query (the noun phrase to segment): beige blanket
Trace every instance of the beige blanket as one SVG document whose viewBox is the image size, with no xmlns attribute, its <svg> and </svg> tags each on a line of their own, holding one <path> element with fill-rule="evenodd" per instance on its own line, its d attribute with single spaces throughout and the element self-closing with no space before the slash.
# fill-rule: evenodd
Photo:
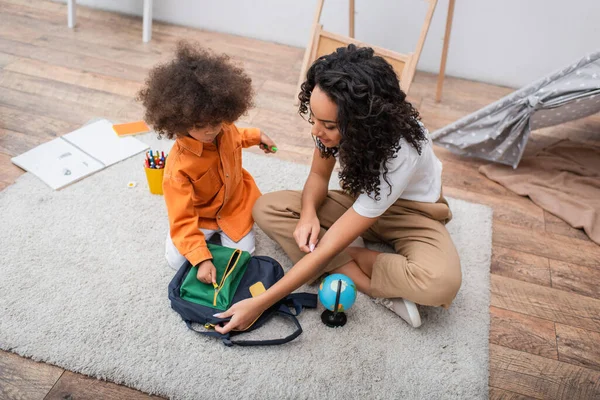
<svg viewBox="0 0 600 400">
<path fill-rule="evenodd" d="M 534 156 L 523 158 L 515 171 L 511 167 L 495 164 L 485 165 L 480 167 L 479 171 L 493 180 L 522 196 L 529 196 L 533 202 L 565 221 L 575 228 L 582 228 L 595 243 L 600 244 L 600 147 L 563 140 L 543 150 Z"/>
</svg>

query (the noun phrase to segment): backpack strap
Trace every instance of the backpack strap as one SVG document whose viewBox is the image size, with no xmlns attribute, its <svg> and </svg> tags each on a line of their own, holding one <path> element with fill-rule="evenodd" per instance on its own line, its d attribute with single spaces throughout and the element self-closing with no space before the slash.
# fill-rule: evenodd
<svg viewBox="0 0 600 400">
<path fill-rule="evenodd" d="M 256 340 L 231 340 L 230 333 L 224 334 L 211 330 L 205 330 L 201 331 L 193 328 L 191 321 L 186 320 L 185 323 L 189 329 L 199 334 L 211 337 L 221 338 L 224 344 L 229 347 L 233 345 L 246 346 L 271 345 L 279 345 L 287 343 L 297 338 L 302 332 L 302 328 L 296 317 L 296 314 L 291 313 L 286 305 L 280 304 L 279 308 L 275 311 L 277 314 L 290 319 L 295 324 L 295 329 L 293 333 L 283 338 L 278 339 Z M 224 322 L 228 320 L 228 319 L 220 321 Z"/>
<path fill-rule="evenodd" d="M 230 346 L 234 344 L 242 346 L 271 345 L 278 345 L 287 343 L 295 339 L 303 332 L 300 324 L 296 317 L 300 314 L 303 308 L 317 308 L 317 295 L 315 294 L 302 292 L 290 294 L 280 301 L 280 305 L 276 312 L 277 314 L 290 319 L 295 324 L 296 330 L 291 334 L 285 338 L 268 340 L 228 340 L 227 342 L 223 339 L 225 345 Z M 290 311 L 289 307 L 293 307 L 295 311 L 295 314 Z"/>
<path fill-rule="evenodd" d="M 226 346 L 238 345 L 243 346 L 274 345 L 278 345 L 287 343 L 297 338 L 302 332 L 302 328 L 296 317 L 300 314 L 303 308 L 317 308 L 317 295 L 310 293 L 294 293 L 287 296 L 280 301 L 279 307 L 275 312 L 279 315 L 289 319 L 294 323 L 295 329 L 293 333 L 283 338 L 266 340 L 231 340 L 230 334 L 221 334 L 212 330 L 197 330 L 192 327 L 191 321 L 186 320 L 185 323 L 189 329 L 199 334 L 206 336 L 220 338 Z M 230 319 L 221 319 L 215 318 L 215 323 L 226 322 Z M 293 314 L 288 307 L 293 307 L 295 312 Z"/>
<path fill-rule="evenodd" d="M 302 308 L 317 308 L 317 295 L 312 293 L 300 292 L 302 293 L 293 293 L 285 297 L 282 301 L 285 305 L 292 306 L 297 309 L 298 305 Z M 297 315 L 301 312 L 297 312 L 296 316 Z"/>
<path fill-rule="evenodd" d="M 228 346 L 234 345 L 244 346 L 275 345 L 279 345 L 284 344 L 290 342 L 298 337 L 303 331 L 301 326 L 298 320 L 294 314 L 290 312 L 286 305 L 281 304 L 279 308 L 275 311 L 279 315 L 285 317 L 289 319 L 294 323 L 295 327 L 294 332 L 287 336 L 283 338 L 278 339 L 258 340 L 228 340 L 228 344 L 224 338 L 223 343 Z"/>
</svg>

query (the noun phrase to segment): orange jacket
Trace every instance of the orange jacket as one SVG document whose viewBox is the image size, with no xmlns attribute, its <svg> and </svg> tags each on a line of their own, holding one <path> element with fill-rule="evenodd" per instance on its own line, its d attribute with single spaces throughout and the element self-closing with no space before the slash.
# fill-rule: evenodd
<svg viewBox="0 0 600 400">
<path fill-rule="evenodd" d="M 252 209 L 256 200 L 261 194 L 251 175 L 242 168 L 242 148 L 258 145 L 260 141 L 260 130 L 256 128 L 238 128 L 232 124 L 223 126 L 223 130 L 217 137 L 218 147 L 211 143 L 203 143 L 190 137 L 178 137 L 171 150 L 165 168 L 163 182 L 163 191 L 168 213 L 171 239 L 180 253 L 194 265 L 212 257 L 207 247 L 204 235 L 198 228 L 216 230 L 221 229 L 228 237 L 237 242 L 250 232 L 253 226 Z"/>
</svg>

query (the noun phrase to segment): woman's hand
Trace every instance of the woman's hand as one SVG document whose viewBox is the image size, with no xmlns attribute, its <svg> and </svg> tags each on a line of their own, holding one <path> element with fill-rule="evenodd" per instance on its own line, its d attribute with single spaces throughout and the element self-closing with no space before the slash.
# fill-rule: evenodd
<svg viewBox="0 0 600 400">
<path fill-rule="evenodd" d="M 273 153 L 277 152 L 277 148 L 275 142 L 267 135 L 263 132 L 261 130 L 261 135 L 260 140 L 261 142 L 259 146 L 266 154 Z"/>
<path fill-rule="evenodd" d="M 222 318 L 226 318 L 231 317 L 231 320 L 222 327 L 217 325 L 214 330 L 224 335 L 234 329 L 241 330 L 247 329 L 251 324 L 255 322 L 264 310 L 260 306 L 256 301 L 256 298 L 249 298 L 236 303 L 224 312 L 214 315 L 215 317 Z"/>
<path fill-rule="evenodd" d="M 309 216 L 301 216 L 301 217 L 294 231 L 293 236 L 301 251 L 308 253 L 312 252 L 317 244 L 320 231 L 320 223 L 316 214 Z"/>
</svg>

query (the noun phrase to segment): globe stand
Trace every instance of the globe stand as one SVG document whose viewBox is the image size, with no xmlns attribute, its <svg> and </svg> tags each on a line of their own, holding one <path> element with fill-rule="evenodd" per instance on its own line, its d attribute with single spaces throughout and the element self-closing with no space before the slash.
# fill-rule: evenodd
<svg viewBox="0 0 600 400">
<path fill-rule="evenodd" d="M 327 309 L 321 314 L 321 319 L 324 324 L 329 327 L 341 327 L 345 325 L 347 321 L 346 313 L 339 311 L 337 311 L 339 307 L 339 302 L 341 293 L 342 281 L 338 279 L 338 285 L 336 294 L 336 298 L 334 308 L 335 312 Z"/>
<path fill-rule="evenodd" d="M 329 327 L 341 327 L 345 325 L 347 321 L 347 318 L 344 312 L 333 312 L 329 310 L 325 310 L 321 315 L 321 319 L 324 324 Z"/>
</svg>

